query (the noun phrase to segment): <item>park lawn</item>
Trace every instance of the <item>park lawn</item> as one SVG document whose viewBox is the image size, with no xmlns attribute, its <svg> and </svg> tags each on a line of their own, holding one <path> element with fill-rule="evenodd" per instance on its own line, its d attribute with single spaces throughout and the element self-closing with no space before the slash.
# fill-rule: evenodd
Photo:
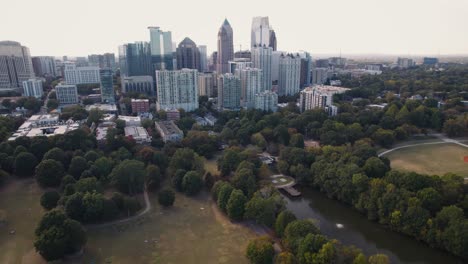
<svg viewBox="0 0 468 264">
<path fill-rule="evenodd" d="M 464 177 L 468 177 L 468 163 L 464 161 L 464 157 L 468 155 L 468 149 L 455 144 L 448 143 L 446 144 L 423 145 L 396 150 L 385 155 L 391 162 L 391 168 L 402 171 L 413 171 L 419 173 L 433 175 L 442 175 L 449 172 L 457 174 Z"/>
</svg>

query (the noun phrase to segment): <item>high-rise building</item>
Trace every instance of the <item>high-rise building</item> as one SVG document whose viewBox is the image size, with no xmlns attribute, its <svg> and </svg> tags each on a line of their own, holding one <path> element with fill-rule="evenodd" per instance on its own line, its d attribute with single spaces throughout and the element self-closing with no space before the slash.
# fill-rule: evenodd
<svg viewBox="0 0 468 264">
<path fill-rule="evenodd" d="M 218 32 L 218 42 L 217 40 L 218 45 L 217 64 L 217 72 L 221 74 L 229 72 L 229 66 L 228 62 L 234 58 L 233 37 L 233 30 L 226 18 Z"/>
<path fill-rule="evenodd" d="M 397 66 L 400 68 L 406 68 L 413 67 L 415 64 L 413 60 L 409 58 L 400 58 L 400 56 L 397 60 Z"/>
<path fill-rule="evenodd" d="M 205 72 L 208 71 L 208 65 L 207 58 L 208 60 L 207 53 L 207 46 L 205 45 L 199 45 L 200 57 L 200 70 L 201 72 Z"/>
<path fill-rule="evenodd" d="M 75 85 L 71 85 L 60 83 L 62 84 L 58 84 L 55 88 L 56 96 L 59 103 L 60 104 L 74 104 L 78 103 L 78 97 L 77 86 Z"/>
<path fill-rule="evenodd" d="M 150 46 L 148 42 L 137 42 L 133 43 L 128 43 L 123 45 L 119 47 L 119 63 L 121 76 L 127 76 L 125 77 L 136 76 L 153 76 L 154 74 L 152 70 L 151 61 L 151 53 Z"/>
<path fill-rule="evenodd" d="M 267 17 L 254 17 L 252 21 L 251 34 L 251 48 L 257 47 L 260 46 L 270 47 L 270 31 L 271 29 L 269 23 L 269 18 Z"/>
<path fill-rule="evenodd" d="M 145 94 L 149 96 L 154 96 L 155 94 L 154 84 L 152 76 L 140 76 L 122 77 L 121 81 L 122 87 L 122 93 L 131 93 L 129 92 L 140 93 Z"/>
<path fill-rule="evenodd" d="M 238 70 L 240 70 L 246 68 L 253 68 L 253 65 L 250 59 L 242 58 L 236 58 L 232 61 L 229 61 L 229 73 L 235 74 L 238 75 Z"/>
<path fill-rule="evenodd" d="M 241 83 L 240 78 L 232 74 L 229 73 L 225 74 L 219 75 L 218 80 L 218 110 L 239 110 L 241 106 Z"/>
<path fill-rule="evenodd" d="M 316 60 L 315 61 L 315 67 L 320 68 L 329 68 L 330 64 L 329 66 L 329 60 L 327 59 L 318 59 Z"/>
<path fill-rule="evenodd" d="M 317 86 L 308 87 L 300 92 L 300 111 L 303 112 L 307 110 L 310 110 L 318 108 L 328 111 L 331 116 L 337 113 L 337 108 L 332 106 L 333 100 L 333 94 L 340 94 L 345 92 L 350 89 L 345 88 L 332 86 L 316 85 Z"/>
<path fill-rule="evenodd" d="M 41 98 L 43 95 L 43 89 L 42 80 L 37 78 L 33 78 L 26 81 L 23 81 L 22 85 L 23 87 L 23 96 L 30 97 Z"/>
<path fill-rule="evenodd" d="M 239 59 L 246 59 L 251 60 L 251 51 L 249 50 L 240 50 L 234 53 L 234 58 Z"/>
<path fill-rule="evenodd" d="M 38 56 L 36 57 L 32 57 L 32 63 L 35 75 L 38 76 L 45 77 L 49 76 L 54 77 L 58 76 L 56 71 L 56 67 L 55 58 L 50 56 Z"/>
<path fill-rule="evenodd" d="M 163 31 L 158 27 L 148 27 L 150 34 L 150 41 L 151 59 L 152 71 L 161 70 L 174 70 L 173 55 L 173 50 L 172 35 L 171 31 Z"/>
<path fill-rule="evenodd" d="M 270 29 L 270 35 L 269 46 L 274 50 L 272 51 L 277 51 L 277 40 L 275 31 L 272 29 Z"/>
<path fill-rule="evenodd" d="M 116 69 L 116 65 L 115 54 L 113 53 L 106 53 L 102 54 L 96 54 L 88 55 L 88 62 L 89 66 L 96 66 L 100 68 L 100 69 L 109 68 L 114 70 Z"/>
<path fill-rule="evenodd" d="M 278 96 L 275 92 L 271 91 L 265 91 L 256 95 L 255 100 L 255 109 L 256 109 L 264 111 L 269 111 L 276 112 L 277 110 L 278 100 Z"/>
<path fill-rule="evenodd" d="M 217 69 L 217 62 L 218 52 L 216 51 L 214 52 L 213 52 L 209 58 L 208 63 L 208 71 L 213 72 L 215 72 Z"/>
<path fill-rule="evenodd" d="M 262 88 L 264 90 L 271 90 L 272 86 L 272 68 L 271 70 L 272 64 L 272 48 L 267 46 L 254 46 L 252 49 L 252 57 L 253 67 L 256 68 L 261 69 L 263 73 Z"/>
<path fill-rule="evenodd" d="M 17 89 L 22 87 L 22 82 L 35 77 L 32 65 L 32 62 L 29 50 L 27 47 L 23 46 L 18 42 L 10 41 L 0 41 L 0 89 L 10 89 L 12 88 Z"/>
<path fill-rule="evenodd" d="M 315 85 L 319 84 L 323 84 L 327 81 L 328 77 L 328 68 L 313 68 L 312 71 L 312 84 Z"/>
<path fill-rule="evenodd" d="M 255 68 L 247 68 L 239 70 L 239 74 L 241 81 L 241 103 L 243 107 L 248 108 L 255 108 L 255 99 L 256 95 L 264 91 L 265 90 L 262 82 L 263 78 L 262 70 Z"/>
<path fill-rule="evenodd" d="M 65 79 L 66 83 L 71 85 L 84 84 L 95 84 L 100 83 L 100 78 L 99 67 L 91 66 L 82 67 L 78 67 L 75 63 L 70 62 L 66 62 L 64 65 L 64 69 Z"/>
<path fill-rule="evenodd" d="M 101 69 L 100 71 L 101 87 L 100 85 L 101 91 L 101 96 L 102 102 L 114 104 L 115 102 L 115 96 L 113 84 L 113 73 L 112 69 L 106 68 L 108 69 Z"/>
<path fill-rule="evenodd" d="M 196 44 L 190 38 L 186 37 L 178 46 L 176 51 L 177 57 L 177 68 L 180 69 L 186 68 L 191 69 L 196 69 L 201 72 L 200 56 L 200 52 Z"/>
<path fill-rule="evenodd" d="M 310 86 L 311 82 L 312 59 L 312 58 L 309 52 L 300 52 L 298 53 L 301 59 L 300 79 L 300 84 L 301 88 Z"/>
<path fill-rule="evenodd" d="M 205 72 L 207 73 L 199 73 L 198 76 L 198 84 L 199 96 L 203 96 L 214 97 L 216 96 L 216 83 L 217 83 L 216 79 L 216 75 L 213 73 Z"/>
<path fill-rule="evenodd" d="M 287 96 L 297 94 L 300 90 L 300 78 L 301 62 L 301 58 L 296 54 L 281 54 L 279 62 L 279 70 L 278 91 L 278 95 L 285 95 Z"/>
<path fill-rule="evenodd" d="M 148 99 L 131 99 L 132 114 L 133 113 L 135 114 L 148 113 L 150 109 L 150 104 Z"/>
<path fill-rule="evenodd" d="M 279 79 L 279 62 L 281 55 L 285 53 L 286 52 L 278 51 L 273 51 L 272 54 L 271 74 L 273 83 L 277 83 Z"/>
<path fill-rule="evenodd" d="M 197 70 L 189 69 L 181 69 L 183 70 L 166 71 L 156 71 L 157 103 L 157 110 L 172 109 L 177 109 L 181 108 L 188 112 L 193 111 L 198 108 L 198 74 Z"/>
</svg>

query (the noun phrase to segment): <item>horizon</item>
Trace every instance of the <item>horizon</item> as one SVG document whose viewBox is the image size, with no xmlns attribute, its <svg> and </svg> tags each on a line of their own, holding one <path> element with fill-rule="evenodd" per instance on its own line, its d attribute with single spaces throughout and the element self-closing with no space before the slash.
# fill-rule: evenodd
<svg viewBox="0 0 468 264">
<path fill-rule="evenodd" d="M 27 0 L 20 3 L 12 2 L 6 5 L 4 15 L 0 19 L 0 23 L 9 26 L 0 28 L 1 39 L 16 41 L 29 48 L 32 56 L 81 57 L 92 54 L 113 53 L 117 55 L 118 46 L 126 43 L 138 41 L 149 41 L 148 26 L 159 26 L 163 31 L 172 31 L 172 40 L 176 45 L 187 36 L 198 45 L 206 45 L 209 54 L 216 50 L 216 34 L 224 19 L 228 19 L 234 31 L 234 51 L 250 49 L 250 30 L 253 16 L 269 16 L 270 25 L 275 29 L 278 40 L 278 50 L 288 52 L 306 51 L 316 56 L 332 55 L 337 56 L 403 56 L 408 57 L 431 56 L 445 57 L 468 56 L 468 35 L 464 26 L 468 24 L 468 17 L 462 14 L 468 9 L 468 1 L 454 0 L 448 5 L 443 0 L 415 0 L 408 3 L 403 0 L 390 1 L 377 4 L 371 0 L 344 1 L 334 0 L 325 2 L 298 0 L 292 9 L 286 9 L 291 15 L 285 15 L 285 8 L 273 4 L 264 0 L 249 2 L 245 0 L 237 1 L 235 6 L 223 9 L 216 6 L 219 2 L 211 0 L 202 0 L 195 2 L 182 3 L 167 3 L 161 4 L 145 0 L 134 0 L 131 6 L 120 5 L 108 0 L 96 2 L 89 0 L 71 3 L 55 0 L 36 1 Z M 20 13 L 24 19 L 19 20 L 15 17 Z M 174 12 L 157 12 L 162 9 Z M 213 11 L 212 6 L 222 11 Z M 25 3 L 29 8 L 24 9 Z"/>
</svg>

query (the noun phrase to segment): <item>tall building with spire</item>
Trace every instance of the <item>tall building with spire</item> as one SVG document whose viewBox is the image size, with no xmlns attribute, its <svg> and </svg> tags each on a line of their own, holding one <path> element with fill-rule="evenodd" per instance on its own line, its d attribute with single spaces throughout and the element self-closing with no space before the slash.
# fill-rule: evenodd
<svg viewBox="0 0 468 264">
<path fill-rule="evenodd" d="M 178 46 L 176 51 L 177 57 L 177 68 L 180 69 L 186 68 L 191 69 L 196 69 L 199 71 L 201 71 L 200 57 L 200 53 L 199 49 L 195 43 L 195 42 L 190 39 L 191 38 L 186 37 Z"/>
<path fill-rule="evenodd" d="M 228 73 L 229 71 L 229 61 L 234 58 L 233 37 L 233 30 L 226 18 L 218 32 L 218 41 L 217 68 L 217 72 L 221 74 Z"/>
</svg>

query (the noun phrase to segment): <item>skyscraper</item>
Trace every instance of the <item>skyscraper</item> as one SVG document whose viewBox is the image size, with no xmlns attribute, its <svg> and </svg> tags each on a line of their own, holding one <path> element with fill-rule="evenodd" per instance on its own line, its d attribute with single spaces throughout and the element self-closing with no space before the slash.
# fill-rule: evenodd
<svg viewBox="0 0 468 264">
<path fill-rule="evenodd" d="M 137 42 L 133 43 L 128 43 L 123 45 L 119 47 L 119 58 L 120 72 L 122 76 L 130 77 L 131 76 L 153 76 L 154 74 L 152 70 L 151 61 L 151 51 L 150 46 L 148 42 Z"/>
<path fill-rule="evenodd" d="M 233 59 L 234 55 L 233 40 L 233 31 L 227 19 L 226 18 L 218 32 L 218 43 L 217 66 L 217 72 L 221 74 L 221 73 L 225 73 L 229 72 L 229 66 L 228 62 Z"/>
<path fill-rule="evenodd" d="M 262 89 L 265 90 L 271 90 L 272 86 L 272 48 L 267 46 L 254 46 L 252 49 L 252 57 L 253 67 L 256 68 L 261 69 L 263 72 Z"/>
<path fill-rule="evenodd" d="M 186 68 L 191 69 L 196 69 L 201 72 L 200 61 L 200 52 L 196 44 L 190 38 L 186 37 L 178 46 L 176 51 L 177 57 L 177 68 L 180 69 Z"/>
<path fill-rule="evenodd" d="M 26 81 L 23 81 L 22 86 L 23 84 L 23 96 L 30 97 L 41 98 L 43 94 L 43 89 L 42 80 L 38 78 L 33 78 Z"/>
<path fill-rule="evenodd" d="M 101 69 L 100 71 L 101 87 L 101 94 L 102 102 L 109 103 L 115 103 L 115 97 L 113 83 L 113 74 L 112 69 L 108 68 L 106 69 Z"/>
<path fill-rule="evenodd" d="M 116 67 L 115 53 L 105 53 L 103 54 L 96 54 L 88 55 L 88 64 L 91 66 L 96 66 L 100 68 L 100 69 L 109 68 L 114 70 Z"/>
<path fill-rule="evenodd" d="M 279 74 L 278 91 L 278 95 L 288 95 L 286 96 L 297 94 L 300 90 L 300 79 L 301 59 L 299 55 L 289 54 L 282 54 L 280 58 L 279 65 Z"/>
<path fill-rule="evenodd" d="M 22 82 L 34 77 L 35 77 L 32 65 L 32 61 L 30 55 L 29 49 L 18 42 L 10 41 L 0 41 L 0 89 L 18 88 L 22 88 Z"/>
<path fill-rule="evenodd" d="M 251 48 L 255 47 L 256 46 L 264 46 L 269 47 L 270 45 L 270 31 L 271 29 L 269 23 L 269 18 L 267 17 L 254 17 L 252 21 L 251 36 Z"/>
<path fill-rule="evenodd" d="M 153 71 L 158 70 L 174 70 L 173 63 L 173 57 L 172 36 L 171 31 L 163 31 L 158 27 L 148 27 L 150 34 L 150 41 L 151 59 L 152 69 Z"/>
<path fill-rule="evenodd" d="M 242 106 L 246 108 L 255 108 L 255 98 L 257 94 L 263 92 L 264 90 L 262 82 L 263 78 L 262 77 L 262 70 L 255 68 L 244 68 L 239 71 L 239 75 L 241 80 L 241 98 Z"/>
<path fill-rule="evenodd" d="M 216 85 L 216 75 L 212 73 L 199 73 L 198 76 L 198 84 L 199 96 L 206 96 L 211 97 L 215 96 L 216 93 L 215 89 Z"/>
<path fill-rule="evenodd" d="M 94 66 L 78 67 L 75 63 L 71 62 L 65 62 L 64 65 L 65 80 L 67 84 L 73 85 L 80 84 L 96 84 L 101 82 L 100 79 L 99 67 Z"/>
<path fill-rule="evenodd" d="M 208 70 L 208 66 L 207 47 L 206 45 L 199 45 L 200 57 L 200 64 L 201 72 L 206 72 Z"/>
<path fill-rule="evenodd" d="M 168 70 L 160 71 L 156 71 L 157 93 L 157 110 L 173 109 L 177 109 L 181 108 L 188 112 L 193 111 L 198 108 L 198 74 L 197 70 L 189 69 L 181 69 L 183 70 L 166 71 Z"/>
<path fill-rule="evenodd" d="M 261 110 L 264 111 L 269 111 L 276 112 L 277 110 L 278 100 L 278 96 L 275 92 L 271 91 L 265 91 L 256 95 L 255 100 L 255 109 Z"/>
<path fill-rule="evenodd" d="M 227 74 L 219 75 L 218 80 L 218 109 L 221 110 L 227 109 L 230 110 L 239 110 L 241 106 L 240 102 L 241 100 L 241 83 L 240 78 L 232 74 L 228 73 Z"/>
<path fill-rule="evenodd" d="M 229 61 L 229 73 L 231 73 L 237 75 L 239 74 L 239 70 L 246 68 L 253 68 L 253 64 L 252 63 L 249 59 L 241 58 L 236 58 L 232 61 Z"/>
<path fill-rule="evenodd" d="M 43 77 L 44 76 L 49 76 L 56 77 L 57 75 L 56 69 L 56 65 L 54 57 L 48 56 L 39 56 L 37 57 L 32 57 L 32 63 L 35 75 Z"/>
<path fill-rule="evenodd" d="M 298 53 L 301 59 L 300 79 L 300 86 L 302 87 L 306 87 L 310 86 L 311 82 L 312 61 L 312 58 L 308 52 L 302 52 Z"/>
<path fill-rule="evenodd" d="M 270 29 L 270 33 L 269 46 L 270 47 L 274 50 L 272 51 L 277 51 L 277 40 L 275 31 L 272 29 Z"/>
</svg>

